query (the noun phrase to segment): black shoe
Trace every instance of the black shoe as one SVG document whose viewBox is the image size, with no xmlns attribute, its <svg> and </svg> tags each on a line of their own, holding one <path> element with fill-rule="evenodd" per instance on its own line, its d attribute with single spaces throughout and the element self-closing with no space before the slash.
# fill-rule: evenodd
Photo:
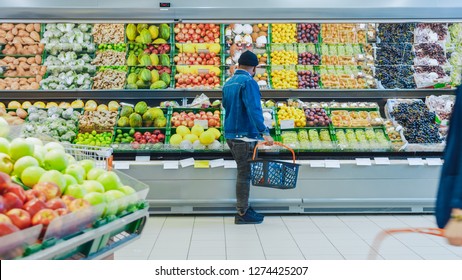
<svg viewBox="0 0 462 280">
<path fill-rule="evenodd" d="M 263 215 L 257 213 L 252 209 L 249 206 L 249 208 L 243 216 L 242 216 L 238 214 L 235 217 L 235 224 L 258 224 L 262 223 L 264 218 Z"/>
</svg>

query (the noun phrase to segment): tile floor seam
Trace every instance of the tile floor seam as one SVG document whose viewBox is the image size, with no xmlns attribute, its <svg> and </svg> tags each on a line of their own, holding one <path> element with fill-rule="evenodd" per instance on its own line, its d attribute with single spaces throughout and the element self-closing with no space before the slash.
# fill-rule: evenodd
<svg viewBox="0 0 462 280">
<path fill-rule="evenodd" d="M 375 256 L 383 259 L 383 256 L 380 255 L 380 252 L 379 252 L 372 246 L 361 236 L 351 227 L 346 223 L 345 222 L 343 219 L 339 218 L 347 227 L 363 241 L 369 246 L 369 252 L 367 256 L 368 259 L 372 256 L 371 253 L 375 253 Z M 345 255 L 341 252 L 339 253 L 346 259 Z M 365 215 L 366 218 L 369 216 Z"/>
<path fill-rule="evenodd" d="M 154 249 L 156 245 L 160 235 L 166 222 L 167 218 L 167 216 L 164 216 L 164 217 L 161 228 L 160 229 L 158 233 L 151 249 L 149 253 L 148 258 L 149 260 L 149 258 L 153 252 Z M 148 218 L 149 220 L 149 215 Z"/>
<path fill-rule="evenodd" d="M 262 251 L 264 258 L 266 261 L 266 256 L 263 244 L 262 245 L 262 241 L 259 234 L 258 229 L 256 225 L 253 225 L 253 227 L 254 227 L 259 241 Z"/>
<path fill-rule="evenodd" d="M 226 233 L 226 229 L 225 216 L 222 216 L 222 221 L 223 233 L 224 237 L 225 253 L 225 258 L 223 259 L 227 260 L 228 259 L 227 256 L 228 255 L 227 252 L 227 244 Z"/>
<path fill-rule="evenodd" d="M 195 225 L 197 216 L 194 216 L 194 218 L 191 231 L 191 237 L 190 235 L 188 250 L 186 256 L 186 260 L 190 259 L 189 258 L 189 254 L 191 250 L 191 246 L 194 232 Z"/>
<path fill-rule="evenodd" d="M 281 219 L 287 229 L 289 233 L 292 238 L 292 239 L 296 245 L 299 251 L 302 255 L 305 260 L 306 260 L 306 258 L 298 243 L 297 242 L 288 226 L 287 225 L 285 221 L 281 215 Z"/>
<path fill-rule="evenodd" d="M 342 256 L 342 257 L 344 260 L 343 256 L 337 248 L 327 236 L 321 227 L 312 219 L 311 220 L 311 216 L 310 215 L 310 219 L 313 223 L 321 232 L 324 236 L 335 249 L 338 253 L 338 254 Z"/>
</svg>

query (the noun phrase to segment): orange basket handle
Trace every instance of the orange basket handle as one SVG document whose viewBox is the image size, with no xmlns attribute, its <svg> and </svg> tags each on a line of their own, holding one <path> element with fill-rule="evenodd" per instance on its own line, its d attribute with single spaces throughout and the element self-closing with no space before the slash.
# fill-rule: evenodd
<svg viewBox="0 0 462 280">
<path fill-rule="evenodd" d="M 273 145 L 275 145 L 283 147 L 290 151 L 292 154 L 293 162 L 295 165 L 295 154 L 294 150 L 287 146 L 279 142 L 273 142 Z M 254 149 L 252 160 L 255 160 L 258 147 L 266 145 L 269 142 L 261 142 L 256 145 Z"/>
<path fill-rule="evenodd" d="M 401 229 L 391 229 L 385 230 L 386 235 L 387 234 L 400 233 L 419 233 L 426 234 L 443 237 L 445 236 L 445 232 L 444 229 L 436 228 L 403 228 Z"/>
</svg>

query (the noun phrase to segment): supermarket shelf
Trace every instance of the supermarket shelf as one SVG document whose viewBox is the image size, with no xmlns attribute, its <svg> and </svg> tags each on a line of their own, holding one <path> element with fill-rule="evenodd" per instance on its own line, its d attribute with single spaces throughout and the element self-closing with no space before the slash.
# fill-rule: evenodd
<svg viewBox="0 0 462 280">
<path fill-rule="evenodd" d="M 41 90 L 35 91 L 1 91 L 0 100 L 74 100 L 77 98 L 84 99 L 111 100 L 115 99 L 123 101 L 126 100 L 161 100 L 181 98 L 193 98 L 204 92 L 210 98 L 222 98 L 222 90 L 190 90 L 168 89 L 166 90 L 92 90 L 70 91 L 45 91 Z M 334 99 L 338 100 L 343 99 L 367 100 L 395 98 L 423 98 L 429 95 L 450 95 L 455 93 L 455 89 L 430 89 L 408 90 L 382 90 L 378 89 L 362 90 L 333 90 L 321 89 L 319 90 L 261 90 L 262 98 L 279 98 L 283 99 L 292 98 L 315 99 L 317 100 L 326 99 Z"/>
<path fill-rule="evenodd" d="M 147 218 L 148 214 L 147 207 L 124 217 L 118 219 L 103 226 L 89 231 L 65 241 L 60 242 L 53 246 L 23 258 L 25 260 L 49 260 L 59 258 L 66 253 L 87 243 L 89 243 L 115 231 L 134 221 Z M 102 259 L 110 255 L 115 251 L 135 240 L 140 237 L 140 233 L 132 233 L 124 236 L 124 238 L 118 237 L 113 243 L 109 244 L 97 251 L 86 256 L 80 256 L 84 259 Z"/>
<path fill-rule="evenodd" d="M 265 213 L 291 213 L 295 214 L 322 213 L 429 213 L 434 211 L 434 206 L 441 166 L 431 166 L 426 164 L 421 166 L 410 166 L 407 160 L 391 160 L 389 165 L 357 166 L 355 161 L 347 160 L 340 160 L 340 168 L 321 168 L 311 167 L 307 160 L 301 162 L 297 187 L 290 190 L 281 190 L 258 187 L 251 187 L 251 203 L 254 208 Z M 196 169 L 192 167 L 180 168 L 176 170 L 164 170 L 162 161 L 141 163 L 137 162 L 131 162 L 128 170 L 121 171 L 142 181 L 150 186 L 150 190 L 147 200 L 150 204 L 150 214 L 202 214 L 235 213 L 235 183 L 236 169 L 219 167 L 207 169 Z"/>
</svg>

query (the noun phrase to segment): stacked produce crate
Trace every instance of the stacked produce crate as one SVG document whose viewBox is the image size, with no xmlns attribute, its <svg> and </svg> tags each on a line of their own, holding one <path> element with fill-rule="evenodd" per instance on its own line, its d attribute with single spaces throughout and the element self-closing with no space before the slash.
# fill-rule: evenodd
<svg viewBox="0 0 462 280">
<path fill-rule="evenodd" d="M 41 41 L 41 25 L 37 23 L 30 23 L 26 24 L 22 23 L 15 24 L 11 23 L 2 23 L 0 27 L 0 90 L 38 90 L 40 81 L 41 81 L 46 71 L 46 67 L 42 66 L 43 59 L 42 54 L 44 50 L 44 45 Z"/>
</svg>

